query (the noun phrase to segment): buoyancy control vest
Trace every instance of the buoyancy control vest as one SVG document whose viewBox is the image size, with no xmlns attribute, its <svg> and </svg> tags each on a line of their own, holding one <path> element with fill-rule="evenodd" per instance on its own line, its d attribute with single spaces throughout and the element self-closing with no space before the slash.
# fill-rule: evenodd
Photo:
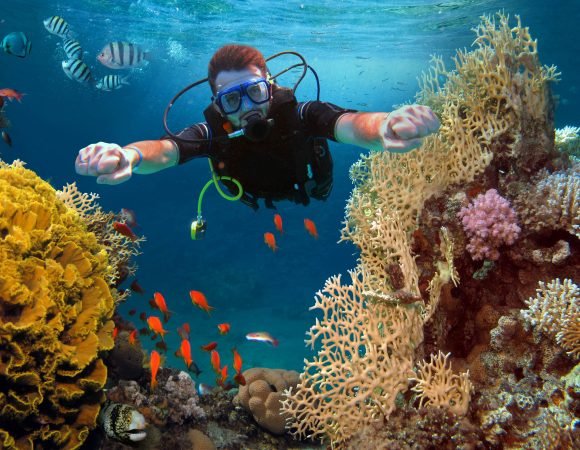
<svg viewBox="0 0 580 450">
<path fill-rule="evenodd" d="M 232 139 L 213 139 L 209 149 L 209 153 L 216 175 L 234 178 L 241 183 L 244 192 L 240 200 L 254 209 L 258 209 L 258 199 L 264 198 L 266 207 L 275 208 L 272 201 L 289 200 L 306 205 L 310 202 L 310 198 L 325 200 L 330 194 L 333 183 L 333 163 L 326 139 L 309 135 L 297 112 L 297 101 L 291 89 L 273 85 L 272 98 L 268 118 L 274 120 L 274 124 L 269 134 L 262 142 L 252 142 L 243 136 Z M 214 137 L 227 136 L 228 121 L 211 104 L 203 113 Z M 238 194 L 238 188 L 232 183 L 222 179 L 222 182 L 233 195 Z"/>
</svg>

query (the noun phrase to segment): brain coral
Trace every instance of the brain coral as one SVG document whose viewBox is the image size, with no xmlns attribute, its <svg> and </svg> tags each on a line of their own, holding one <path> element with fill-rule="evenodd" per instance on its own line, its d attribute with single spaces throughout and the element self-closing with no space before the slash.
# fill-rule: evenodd
<svg viewBox="0 0 580 450">
<path fill-rule="evenodd" d="M 114 301 L 106 280 L 110 270 L 106 253 L 86 227 L 78 214 L 58 200 L 54 189 L 21 163 L 6 164 L 0 161 L 0 447 L 5 449 L 60 448 L 79 448 L 95 425 L 102 399 L 102 389 L 107 377 L 107 370 L 98 353 L 113 348 L 112 338 Z"/>
</svg>

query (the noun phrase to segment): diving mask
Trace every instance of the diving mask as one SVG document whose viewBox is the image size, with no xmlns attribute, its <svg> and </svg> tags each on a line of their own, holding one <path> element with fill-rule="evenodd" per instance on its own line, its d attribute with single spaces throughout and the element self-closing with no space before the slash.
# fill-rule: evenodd
<svg viewBox="0 0 580 450">
<path fill-rule="evenodd" d="M 222 112 L 227 115 L 235 113 L 239 111 L 242 105 L 242 99 L 244 95 L 253 103 L 258 105 L 268 102 L 271 97 L 271 84 L 264 78 L 258 78 L 232 87 L 217 93 L 215 101 Z"/>
</svg>

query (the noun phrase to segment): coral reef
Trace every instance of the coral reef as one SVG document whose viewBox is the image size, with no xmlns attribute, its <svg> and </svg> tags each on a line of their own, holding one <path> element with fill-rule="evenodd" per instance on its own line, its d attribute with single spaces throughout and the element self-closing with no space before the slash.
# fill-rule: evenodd
<svg viewBox="0 0 580 450">
<path fill-rule="evenodd" d="M 98 195 L 93 193 L 88 194 L 79 192 L 75 183 L 65 185 L 62 190 L 57 191 L 57 197 L 71 209 L 77 212 L 86 224 L 88 230 L 92 232 L 97 236 L 97 240 L 104 246 L 109 256 L 109 262 L 111 269 L 107 280 L 110 285 L 117 286 L 123 282 L 127 277 L 135 274 L 136 266 L 130 262 L 132 258 L 140 254 L 139 249 L 140 244 L 146 239 L 142 236 L 134 240 L 117 232 L 112 225 L 116 222 L 125 220 L 122 213 L 105 212 L 97 203 Z M 122 293 L 115 290 L 114 292 L 116 301 L 124 301 L 131 291 L 126 290 Z"/>
<path fill-rule="evenodd" d="M 517 16 L 513 27 L 503 13 L 483 18 L 477 28 L 473 51 L 457 51 L 454 70 L 448 72 L 441 57 L 434 57 L 432 69 L 423 76 L 417 101 L 433 108 L 443 124 L 437 134 L 426 138 L 420 149 L 404 154 L 373 151 L 354 164 L 350 174 L 355 186 L 347 204 L 342 239 L 353 242 L 360 250 L 359 262 L 345 285 L 339 277 L 331 277 L 316 295 L 313 308 L 322 310 L 322 318 L 311 327 L 307 341 L 318 353 L 306 362 L 297 387 L 286 391 L 282 411 L 289 416 L 287 427 L 295 436 L 319 438 L 336 448 L 430 448 L 434 446 L 452 448 L 543 448 L 542 440 L 560 449 L 578 446 L 579 392 L 577 383 L 568 382 L 577 369 L 578 316 L 565 308 L 578 302 L 554 302 L 561 329 L 547 340 L 532 336 L 520 314 L 539 282 L 558 279 L 578 280 L 580 273 L 578 214 L 579 165 L 575 159 L 557 149 L 554 141 L 553 106 L 549 83 L 559 78 L 555 67 L 541 66 L 535 41 Z M 487 209 L 489 217 L 471 220 L 468 204 L 479 195 L 491 191 L 492 202 L 504 210 Z M 486 238 L 473 243 L 477 227 L 490 229 Z M 467 229 L 457 220 L 458 214 L 467 219 Z M 416 362 L 431 354 L 431 363 Z M 578 295 L 566 284 L 566 295 Z M 559 299 L 563 291 L 552 285 Z M 502 222 L 496 237 L 493 227 Z"/>
<path fill-rule="evenodd" d="M 112 273 L 106 250 L 86 227 L 81 217 L 59 200 L 53 188 L 18 161 L 10 165 L 0 161 L 0 298 L 0 447 L 7 449 L 57 448 L 70 449 L 80 447 L 95 424 L 103 399 L 102 389 L 107 377 L 107 370 L 101 358 L 102 352 L 113 347 L 112 332 L 114 325 L 111 319 L 115 303 L 108 284 Z"/>
<path fill-rule="evenodd" d="M 283 434 L 285 431 L 285 422 L 286 418 L 280 411 L 282 395 L 283 391 L 289 388 L 295 387 L 298 382 L 298 373 L 294 371 L 256 367 L 242 372 L 247 384 L 240 386 L 238 394 L 233 400 L 242 405 L 245 409 L 251 413 L 258 424 L 267 430 L 274 434 Z"/>
</svg>

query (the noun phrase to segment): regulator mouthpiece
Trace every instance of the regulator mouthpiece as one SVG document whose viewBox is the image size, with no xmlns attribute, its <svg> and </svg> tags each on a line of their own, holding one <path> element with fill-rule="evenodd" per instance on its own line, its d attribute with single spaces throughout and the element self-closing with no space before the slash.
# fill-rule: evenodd
<svg viewBox="0 0 580 450">
<path fill-rule="evenodd" d="M 269 135 L 274 124 L 274 119 L 263 119 L 258 116 L 252 116 L 249 120 L 246 126 L 243 127 L 243 135 L 249 140 L 253 142 L 260 142 L 265 140 Z"/>
</svg>

